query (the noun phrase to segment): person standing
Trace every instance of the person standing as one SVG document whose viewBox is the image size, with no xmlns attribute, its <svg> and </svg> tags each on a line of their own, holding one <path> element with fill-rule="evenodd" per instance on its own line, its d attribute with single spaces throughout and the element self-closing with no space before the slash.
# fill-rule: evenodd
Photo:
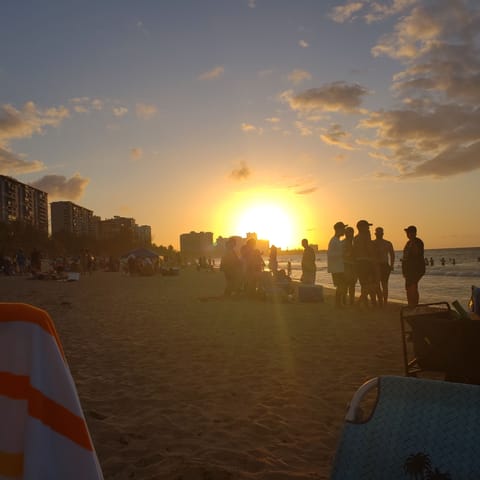
<svg viewBox="0 0 480 480">
<path fill-rule="evenodd" d="M 345 231 L 346 225 L 342 222 L 337 222 L 334 226 L 334 235 L 329 242 L 327 252 L 327 269 L 328 273 L 331 273 L 333 283 L 336 288 L 335 299 L 335 307 L 341 308 L 344 300 L 346 288 L 345 283 L 344 249 L 344 244 L 340 237 L 345 236 Z"/>
<path fill-rule="evenodd" d="M 402 273 L 405 279 L 405 284 L 408 306 L 415 306 L 419 304 L 419 296 L 418 283 L 425 273 L 424 244 L 422 240 L 417 237 L 417 229 L 415 225 L 411 225 L 404 229 L 408 239 L 403 251 L 402 268 Z"/>
<path fill-rule="evenodd" d="M 375 273 L 374 258 L 373 243 L 371 237 L 371 233 L 369 228 L 372 224 L 365 220 L 359 220 L 357 223 L 358 234 L 354 237 L 353 246 L 355 265 L 361 289 L 359 300 L 358 299 L 359 306 L 369 306 L 369 296 L 373 307 L 377 305 L 375 293 Z"/>
<path fill-rule="evenodd" d="M 301 262 L 302 270 L 301 282 L 305 284 L 313 285 L 315 284 L 316 270 L 316 258 L 314 249 L 309 245 L 308 241 L 305 237 L 302 241 L 302 245 L 304 249 Z"/>
<path fill-rule="evenodd" d="M 226 241 L 225 247 L 226 249 L 224 254 L 221 259 L 220 269 L 224 274 L 226 283 L 224 295 L 228 297 L 235 294 L 239 293 L 241 285 L 242 273 L 242 263 L 235 250 L 236 242 L 234 238 L 231 238 Z"/>
<path fill-rule="evenodd" d="M 391 242 L 383 238 L 384 236 L 384 231 L 382 227 L 377 227 L 375 230 L 375 240 L 373 240 L 374 249 L 375 249 L 381 288 L 379 293 L 383 298 L 383 304 L 386 307 L 388 299 L 388 287 L 389 277 L 394 268 L 395 254 L 393 246 Z M 379 299 L 379 303 L 381 303 L 382 299 Z"/>
<path fill-rule="evenodd" d="M 345 293 L 344 304 L 353 305 L 355 300 L 355 290 L 357 278 L 353 248 L 354 230 L 352 227 L 347 226 L 345 229 L 344 250 L 344 266 L 345 288 Z"/>
<path fill-rule="evenodd" d="M 277 274 L 278 268 L 277 251 L 277 247 L 273 244 L 270 249 L 269 261 L 268 266 L 270 271 L 275 275 Z"/>
<path fill-rule="evenodd" d="M 242 252 L 243 259 L 245 263 L 244 267 L 245 269 L 245 291 L 248 296 L 253 297 L 256 295 L 260 280 L 260 276 L 265 266 L 261 252 L 256 247 L 256 239 L 252 237 L 248 239 Z"/>
</svg>

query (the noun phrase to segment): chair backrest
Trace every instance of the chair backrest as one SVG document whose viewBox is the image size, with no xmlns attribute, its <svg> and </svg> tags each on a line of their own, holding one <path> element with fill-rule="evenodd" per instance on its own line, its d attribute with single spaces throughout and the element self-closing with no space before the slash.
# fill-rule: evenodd
<svg viewBox="0 0 480 480">
<path fill-rule="evenodd" d="M 480 478 L 480 386 L 417 378 L 385 376 L 378 378 L 378 395 L 376 404 L 370 417 L 365 422 L 346 421 L 343 430 L 335 458 L 331 476 L 331 480 L 397 480 L 410 478 L 455 479 Z M 356 418 L 351 412 L 348 418 Z"/>
<path fill-rule="evenodd" d="M 97 480 L 103 477 L 82 410 L 75 385 L 66 362 L 61 343 L 52 320 L 47 312 L 27 304 L 0 302 L 0 478 L 25 479 L 42 478 L 54 480 L 66 479 L 73 480 Z"/>
</svg>

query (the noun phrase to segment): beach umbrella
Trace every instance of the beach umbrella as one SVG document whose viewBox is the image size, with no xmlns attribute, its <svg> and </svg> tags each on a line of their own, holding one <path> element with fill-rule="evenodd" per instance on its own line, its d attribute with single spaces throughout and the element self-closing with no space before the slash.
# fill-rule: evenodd
<svg viewBox="0 0 480 480">
<path fill-rule="evenodd" d="M 132 250 L 122 255 L 121 258 L 128 258 L 129 256 L 133 256 L 136 258 L 158 258 L 159 256 L 160 255 L 146 248 L 138 248 L 133 250 Z"/>
</svg>

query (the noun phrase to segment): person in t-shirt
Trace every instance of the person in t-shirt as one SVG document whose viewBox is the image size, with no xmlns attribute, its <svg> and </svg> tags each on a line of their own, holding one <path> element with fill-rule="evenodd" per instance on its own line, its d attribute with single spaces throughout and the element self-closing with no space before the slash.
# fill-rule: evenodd
<svg viewBox="0 0 480 480">
<path fill-rule="evenodd" d="M 424 244 L 422 240 L 417 237 L 417 227 L 412 225 L 404 229 L 408 238 L 408 240 L 403 250 L 402 269 L 402 273 L 405 279 L 405 284 L 408 306 L 415 306 L 419 304 L 419 296 L 418 283 L 425 273 Z"/>
<path fill-rule="evenodd" d="M 375 230 L 375 238 L 373 242 L 376 255 L 377 268 L 380 286 L 379 294 L 382 298 L 378 298 L 379 304 L 383 301 L 383 305 L 386 305 L 388 300 L 388 287 L 389 277 L 394 268 L 395 254 L 393 246 L 391 242 L 383 238 L 384 236 L 384 231 L 382 227 L 377 227 Z"/>
<path fill-rule="evenodd" d="M 344 244 L 340 237 L 345 236 L 345 228 L 348 226 L 341 222 L 337 222 L 334 226 L 334 235 L 329 242 L 327 253 L 327 269 L 330 274 L 331 272 L 333 284 L 336 288 L 335 299 L 335 306 L 338 308 L 342 307 L 345 295 L 346 288 L 345 279 L 344 250 Z"/>
</svg>

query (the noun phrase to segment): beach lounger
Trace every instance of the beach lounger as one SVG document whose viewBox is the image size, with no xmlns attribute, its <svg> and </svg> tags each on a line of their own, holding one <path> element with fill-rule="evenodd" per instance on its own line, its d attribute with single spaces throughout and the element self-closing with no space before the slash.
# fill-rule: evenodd
<svg viewBox="0 0 480 480">
<path fill-rule="evenodd" d="M 447 302 L 437 302 L 439 303 L 423 304 L 416 307 L 402 307 L 400 315 L 401 319 L 402 341 L 405 375 L 410 376 L 440 374 L 446 380 L 459 382 L 480 384 L 480 332 L 480 321 L 462 319 L 452 310 Z"/>
<path fill-rule="evenodd" d="M 63 352 L 62 346 L 51 318 L 47 312 L 27 304 L 13 303 L 0 303 L 0 479 L 97 480 L 104 478 L 95 452 L 73 380 Z"/>
<path fill-rule="evenodd" d="M 359 388 L 353 397 L 346 416 L 331 474 L 331 480 L 379 480 L 432 479 L 480 479 L 480 386 L 426 379 L 403 377 L 385 376 L 373 379 Z M 362 400 L 376 390 L 377 396 L 373 410 L 367 418 L 361 417 Z"/>
</svg>

